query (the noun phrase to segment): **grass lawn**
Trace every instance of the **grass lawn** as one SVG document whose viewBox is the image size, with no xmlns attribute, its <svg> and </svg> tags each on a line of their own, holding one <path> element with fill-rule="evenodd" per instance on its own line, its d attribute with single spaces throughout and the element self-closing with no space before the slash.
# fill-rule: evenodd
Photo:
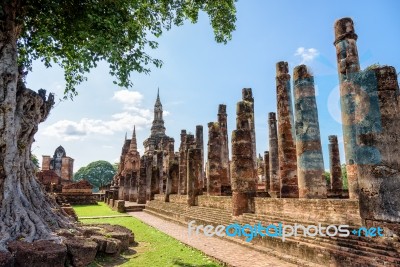
<svg viewBox="0 0 400 267">
<path fill-rule="evenodd" d="M 81 219 L 80 221 L 84 223 L 106 223 L 122 225 L 130 229 L 134 232 L 135 240 L 139 244 L 130 250 L 118 257 L 100 257 L 95 262 L 90 265 L 91 267 L 108 266 L 116 266 L 161 267 L 168 267 L 172 266 L 179 267 L 217 267 L 221 266 L 197 250 L 186 246 L 177 240 L 165 234 L 133 217 L 123 217 L 119 218 L 95 219 Z M 73 206 L 78 216 L 97 216 L 119 214 L 118 212 L 112 213 L 111 209 L 103 203 L 99 203 L 99 205 L 85 206 Z"/>
<path fill-rule="evenodd" d="M 114 211 L 107 206 L 108 205 L 103 202 L 98 202 L 98 205 L 74 205 L 73 207 L 78 217 L 95 216 L 102 216 L 117 215 L 121 215 L 121 213 Z"/>
</svg>

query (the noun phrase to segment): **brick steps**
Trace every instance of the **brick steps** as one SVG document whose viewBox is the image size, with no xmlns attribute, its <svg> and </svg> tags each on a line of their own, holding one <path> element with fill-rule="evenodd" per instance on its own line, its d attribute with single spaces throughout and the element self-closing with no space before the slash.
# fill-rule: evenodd
<svg viewBox="0 0 400 267">
<path fill-rule="evenodd" d="M 368 251 L 372 252 L 376 252 L 384 254 L 388 256 L 395 256 L 399 254 L 400 250 L 400 243 L 396 249 L 396 247 L 388 248 L 389 243 L 372 243 L 370 239 L 363 236 L 358 237 L 358 236 L 351 235 L 347 237 L 342 237 L 338 236 L 332 237 L 321 237 L 317 236 L 313 237 L 306 237 L 302 236 L 303 232 L 302 229 L 298 231 L 300 238 L 306 238 L 312 242 L 324 242 L 328 241 L 331 243 L 333 242 L 338 245 L 343 246 L 348 246 L 351 248 L 355 248 L 360 247 Z M 274 221 L 279 220 L 275 217 L 271 220 L 265 220 L 266 216 L 262 216 L 251 214 L 244 214 L 243 217 L 242 224 L 254 224 L 260 222 L 266 225 Z M 313 223 L 305 222 L 301 222 L 301 224 L 306 226 Z M 290 220 L 290 224 L 294 225 L 296 223 L 300 223 L 293 220 Z M 359 228 L 349 227 L 349 230 L 357 229 Z M 323 224 L 322 224 L 322 226 L 328 226 Z"/>
<path fill-rule="evenodd" d="M 289 251 L 292 257 L 298 257 L 312 261 L 316 264 L 339 266 L 345 266 L 344 263 L 348 263 L 348 266 L 400 266 L 400 243 L 396 242 L 381 240 L 377 238 L 371 242 L 371 239 L 351 235 L 348 237 L 305 237 L 301 235 L 301 231 L 298 233 L 302 236 L 292 237 L 287 237 L 284 242 L 280 238 L 268 237 L 256 237 L 250 242 L 245 242 L 243 237 L 223 237 L 226 239 L 241 243 L 261 251 L 264 249 L 277 251 L 280 254 L 288 254 Z M 316 222 L 300 222 L 288 217 L 281 217 L 266 215 L 245 214 L 236 218 L 232 217 L 230 212 L 220 209 L 197 206 L 193 207 L 188 207 L 184 204 L 172 203 L 167 203 L 160 201 L 151 201 L 146 206 L 145 211 L 155 215 L 160 215 L 186 225 L 188 221 L 195 220 L 197 225 L 203 224 L 220 225 L 228 225 L 236 222 L 242 225 L 247 224 L 253 225 L 261 222 L 264 226 L 274 222 L 280 222 L 293 225 L 296 223 L 308 226 Z M 303 266 L 307 266 L 307 261 L 303 262 Z"/>
</svg>

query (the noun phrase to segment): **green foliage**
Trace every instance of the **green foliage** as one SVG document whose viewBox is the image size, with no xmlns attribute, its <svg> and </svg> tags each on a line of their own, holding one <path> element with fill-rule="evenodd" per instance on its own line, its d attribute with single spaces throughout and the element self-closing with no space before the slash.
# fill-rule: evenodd
<svg viewBox="0 0 400 267">
<path fill-rule="evenodd" d="M 343 185 L 343 189 L 348 189 L 348 180 L 347 175 L 346 164 L 342 164 L 341 167 L 342 177 Z"/>
<path fill-rule="evenodd" d="M 325 177 L 327 186 L 330 188 L 330 175 L 331 177 L 330 172 L 324 171 L 323 177 L 324 176 Z"/>
<path fill-rule="evenodd" d="M 109 184 L 112 180 L 113 176 L 115 175 L 115 171 L 113 166 L 107 161 L 100 160 L 91 163 L 85 167 L 81 167 L 75 174 L 73 180 L 75 181 L 79 181 L 83 179 L 89 181 L 93 186 L 98 188 L 105 185 Z"/>
<path fill-rule="evenodd" d="M 54 63 L 64 68 L 66 82 L 65 97 L 72 97 L 77 94 L 75 87 L 87 78 L 83 76 L 103 60 L 109 63 L 110 74 L 116 77 L 115 83 L 123 87 L 128 87 L 133 84 L 129 79 L 131 72 L 149 73 L 149 63 L 161 68 L 162 61 L 151 57 L 146 51 L 157 48 L 158 44 L 154 39 L 162 35 L 163 31 L 168 30 L 174 25 L 181 26 L 185 20 L 189 20 L 193 23 L 197 23 L 199 11 L 203 11 L 208 14 L 217 42 L 224 43 L 231 39 L 231 34 L 235 29 L 236 15 L 235 0 L 162 0 L 158 1 L 138 0 L 115 0 L 111 1 L 85 0 L 58 1 L 53 0 L 28 0 L 23 2 L 22 6 L 18 9 L 17 16 L 20 23 L 21 33 L 18 42 L 19 64 L 30 72 L 33 60 L 41 59 L 48 68 Z"/>
<path fill-rule="evenodd" d="M 133 217 L 120 217 L 118 218 L 113 218 L 95 219 L 81 219 L 80 221 L 85 224 L 90 224 L 105 223 L 122 225 L 132 230 L 135 236 L 135 240 L 139 244 L 133 249 L 138 253 L 134 254 L 122 254 L 123 259 L 116 257 L 109 256 L 97 257 L 94 263 L 90 265 L 90 267 L 101 266 L 189 266 L 218 267 L 222 265 L 220 265 L 201 253 L 200 251 L 191 248 L 183 244 L 177 240 L 169 236 Z M 95 210 L 102 210 L 106 209 L 111 210 L 104 204 L 101 205 L 87 206 L 86 209 Z M 102 212 L 97 212 L 98 216 L 106 214 L 99 214 Z M 121 265 L 121 261 L 125 263 Z"/>
<path fill-rule="evenodd" d="M 38 171 L 40 167 L 39 165 L 39 161 L 36 155 L 32 154 L 31 155 L 31 160 L 34 165 L 35 170 Z"/>
<path fill-rule="evenodd" d="M 115 171 L 116 173 L 119 167 L 120 162 L 119 164 L 119 162 L 115 162 L 113 165 L 113 167 Z"/>
</svg>

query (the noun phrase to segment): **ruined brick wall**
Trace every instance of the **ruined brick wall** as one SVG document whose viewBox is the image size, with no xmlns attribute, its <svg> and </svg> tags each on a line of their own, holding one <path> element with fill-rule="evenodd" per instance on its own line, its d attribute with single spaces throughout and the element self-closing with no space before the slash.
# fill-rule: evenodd
<svg viewBox="0 0 400 267">
<path fill-rule="evenodd" d="M 61 178 L 64 180 L 68 180 L 72 181 L 73 177 L 73 165 L 74 159 L 73 159 L 69 157 L 64 157 L 62 158 L 61 173 Z"/>
<path fill-rule="evenodd" d="M 280 199 L 276 198 L 263 198 L 255 197 L 255 210 L 256 214 L 273 215 L 277 217 L 289 217 L 296 221 L 308 221 L 313 224 L 321 222 L 321 223 L 338 224 L 347 224 L 351 226 L 361 226 L 361 219 L 359 211 L 359 204 L 357 200 L 333 199 L 296 199 L 284 198 Z"/>
<path fill-rule="evenodd" d="M 232 197 L 230 196 L 208 196 L 204 195 L 198 197 L 198 205 L 203 207 L 207 207 L 216 208 L 224 210 L 232 210 Z"/>
<path fill-rule="evenodd" d="M 42 156 L 42 166 L 41 170 L 50 170 L 50 163 L 51 157 L 49 156 L 44 156 L 46 155 Z"/>
</svg>

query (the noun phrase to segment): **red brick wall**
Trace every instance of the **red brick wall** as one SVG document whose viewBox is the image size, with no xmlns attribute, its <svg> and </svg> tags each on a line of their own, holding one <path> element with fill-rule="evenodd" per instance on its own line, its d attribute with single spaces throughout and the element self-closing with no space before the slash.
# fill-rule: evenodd
<svg viewBox="0 0 400 267">
<path fill-rule="evenodd" d="M 359 204 L 358 200 L 340 199 L 294 199 L 284 198 L 280 199 L 272 198 L 255 198 L 256 213 L 261 214 L 272 215 L 296 218 L 300 221 L 322 222 L 328 222 L 332 224 L 361 225 L 361 218 L 359 212 Z"/>
</svg>

